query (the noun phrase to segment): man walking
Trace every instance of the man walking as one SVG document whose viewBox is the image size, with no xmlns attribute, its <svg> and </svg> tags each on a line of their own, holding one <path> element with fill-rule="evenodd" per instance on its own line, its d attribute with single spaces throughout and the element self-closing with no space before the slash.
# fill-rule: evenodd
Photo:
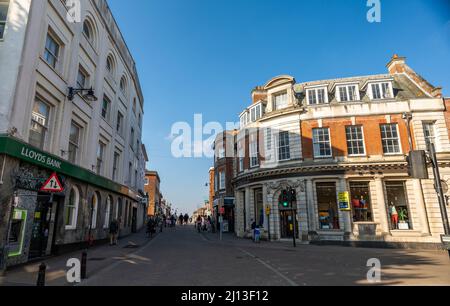
<svg viewBox="0 0 450 306">
<path fill-rule="evenodd" d="M 115 245 L 117 245 L 117 240 L 119 225 L 118 221 L 115 219 L 113 219 L 110 224 L 109 226 L 110 242 L 110 246 Z"/>
</svg>

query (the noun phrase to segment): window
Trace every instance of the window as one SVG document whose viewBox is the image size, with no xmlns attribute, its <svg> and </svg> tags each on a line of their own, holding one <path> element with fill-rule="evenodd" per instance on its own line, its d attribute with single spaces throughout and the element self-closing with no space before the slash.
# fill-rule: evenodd
<svg viewBox="0 0 450 306">
<path fill-rule="evenodd" d="M 328 98 L 326 94 L 327 93 L 326 88 L 319 88 L 317 89 L 308 89 L 307 92 L 308 104 L 311 105 L 324 104 L 328 103 Z"/>
<path fill-rule="evenodd" d="M 279 133 L 278 146 L 278 158 L 280 161 L 289 160 L 290 158 L 290 145 L 289 132 L 287 131 L 282 131 Z"/>
<path fill-rule="evenodd" d="M 140 113 L 138 116 L 138 123 L 140 128 L 142 128 L 142 117 Z"/>
<path fill-rule="evenodd" d="M 105 215 L 104 226 L 105 229 L 109 228 L 110 222 L 111 224 L 112 208 L 112 197 L 110 196 L 108 196 L 107 199 L 105 211 Z"/>
<path fill-rule="evenodd" d="M 60 45 L 53 37 L 49 32 L 47 35 L 44 54 L 44 58 L 45 60 L 51 67 L 56 68 L 58 63 L 59 56 L 60 50 Z"/>
<path fill-rule="evenodd" d="M 383 83 L 379 83 L 371 84 L 371 93 L 372 97 L 370 97 L 374 100 L 384 99 L 388 99 L 393 97 L 391 87 L 391 83 L 385 82 Z"/>
<path fill-rule="evenodd" d="M 85 20 L 83 24 L 83 33 L 88 41 L 91 42 L 93 41 L 93 32 L 92 27 L 89 21 L 87 20 Z"/>
<path fill-rule="evenodd" d="M 130 145 L 133 150 L 134 137 L 135 139 L 134 134 L 134 128 L 131 128 L 130 137 Z"/>
<path fill-rule="evenodd" d="M 80 66 L 78 71 L 77 80 L 77 84 L 78 88 L 82 88 L 83 89 L 88 87 L 89 86 L 87 82 L 89 77 L 85 70 Z"/>
<path fill-rule="evenodd" d="M 225 158 L 225 149 L 223 147 L 223 143 L 221 143 L 218 149 L 218 158 L 216 159 L 220 159 Z"/>
<path fill-rule="evenodd" d="M 346 135 L 347 143 L 348 155 L 353 156 L 360 156 L 365 155 L 365 149 L 363 133 L 362 126 L 347 126 L 346 129 Z"/>
<path fill-rule="evenodd" d="M 313 129 L 313 137 L 314 157 L 317 158 L 330 157 L 332 156 L 331 145 L 330 137 L 330 133 L 328 128 L 315 128 L 317 129 Z"/>
<path fill-rule="evenodd" d="M 94 193 L 91 200 L 91 219 L 90 226 L 91 224 L 91 229 L 96 229 L 97 225 L 98 206 L 99 200 L 97 193 Z"/>
<path fill-rule="evenodd" d="M 385 184 L 389 218 L 390 220 L 391 230 L 408 230 L 412 229 L 411 216 L 408 205 L 407 200 L 405 184 L 403 181 L 386 181 Z"/>
<path fill-rule="evenodd" d="M 338 101 L 341 102 L 351 101 L 355 101 L 359 100 L 359 96 L 358 92 L 357 87 L 356 85 L 350 85 L 346 86 L 339 86 L 337 87 L 338 95 L 337 93 Z"/>
<path fill-rule="evenodd" d="M 144 185 L 147 185 L 145 186 L 149 185 L 149 179 L 148 178 L 144 178 Z"/>
<path fill-rule="evenodd" d="M 250 154 L 250 167 L 256 167 L 259 165 L 258 148 L 257 134 L 253 134 L 251 135 L 250 136 L 250 148 L 249 146 Z"/>
<path fill-rule="evenodd" d="M 220 190 L 224 190 L 225 188 L 225 173 L 224 171 L 220 171 L 219 174 L 219 188 Z"/>
<path fill-rule="evenodd" d="M 272 149 L 272 129 L 270 128 L 266 128 L 266 145 L 267 151 L 271 151 Z"/>
<path fill-rule="evenodd" d="M 116 128 L 117 134 L 118 132 L 121 136 L 123 131 L 122 125 L 123 127 L 123 118 L 124 118 L 121 112 L 119 111 L 117 114 L 117 123 Z"/>
<path fill-rule="evenodd" d="M 98 175 L 102 174 L 103 164 L 104 154 L 105 148 L 105 144 L 101 142 L 99 142 L 97 150 L 97 157 L 96 172 Z"/>
<path fill-rule="evenodd" d="M 384 124 L 382 125 L 381 126 L 381 134 L 383 150 L 384 154 L 397 154 L 401 153 L 401 150 L 399 137 L 398 128 L 397 124 Z"/>
<path fill-rule="evenodd" d="M 80 147 L 80 142 L 81 128 L 79 125 L 72 121 L 70 129 L 69 139 L 68 158 L 69 162 L 73 163 L 77 163 L 78 162 Z"/>
<path fill-rule="evenodd" d="M 262 117 L 261 108 L 261 104 L 260 104 L 256 106 L 252 108 L 251 108 L 250 112 L 251 116 L 251 122 L 254 122 L 258 120 Z"/>
<path fill-rule="evenodd" d="M 248 115 L 249 114 L 245 113 L 241 116 L 240 121 L 240 127 L 242 128 L 246 126 L 248 122 Z"/>
<path fill-rule="evenodd" d="M 45 103 L 38 98 L 36 98 L 32 113 L 31 125 L 30 129 L 29 142 L 30 144 L 44 150 L 44 148 L 48 132 L 49 126 L 50 106 Z"/>
<path fill-rule="evenodd" d="M 101 114 L 102 116 L 105 120 L 109 120 L 109 113 L 111 102 L 111 100 L 105 95 L 104 94 L 103 98 Z"/>
<path fill-rule="evenodd" d="M 69 199 L 66 206 L 65 217 L 65 228 L 68 229 L 76 229 L 77 224 L 77 220 L 78 210 L 80 199 L 80 193 L 77 187 L 74 186 L 71 190 L 70 193 Z"/>
<path fill-rule="evenodd" d="M 274 96 L 273 110 L 279 110 L 287 107 L 288 105 L 288 97 L 287 93 L 283 93 Z"/>
<path fill-rule="evenodd" d="M 350 189 L 351 203 L 353 215 L 353 222 L 372 222 L 373 218 L 371 208 L 370 194 L 369 183 L 367 182 L 350 182 Z"/>
<path fill-rule="evenodd" d="M 112 176 L 113 180 L 117 180 L 118 176 L 118 170 L 120 158 L 120 154 L 117 152 L 114 153 L 113 164 L 113 169 Z"/>
<path fill-rule="evenodd" d="M 423 127 L 425 142 L 427 151 L 428 150 L 430 150 L 430 145 L 432 144 L 436 145 L 435 127 L 435 123 L 433 122 L 423 122 Z"/>
<path fill-rule="evenodd" d="M 122 77 L 120 81 L 120 89 L 125 96 L 126 94 L 127 86 L 127 82 L 125 76 L 122 76 Z"/>
<path fill-rule="evenodd" d="M 137 103 L 136 102 L 136 98 L 134 98 L 133 101 L 132 110 L 135 115 L 136 113 Z"/>
<path fill-rule="evenodd" d="M 3 39 L 6 25 L 8 10 L 10 0 L 0 0 L 0 39 Z"/>
<path fill-rule="evenodd" d="M 112 76 L 114 73 L 114 62 L 112 57 L 110 56 L 107 57 L 106 68 L 108 75 Z"/>
<path fill-rule="evenodd" d="M 336 183 L 332 182 L 317 182 L 316 187 L 317 203 L 319 218 L 319 228 L 323 230 L 335 230 L 340 229 L 339 216 L 337 198 L 337 194 Z"/>
</svg>

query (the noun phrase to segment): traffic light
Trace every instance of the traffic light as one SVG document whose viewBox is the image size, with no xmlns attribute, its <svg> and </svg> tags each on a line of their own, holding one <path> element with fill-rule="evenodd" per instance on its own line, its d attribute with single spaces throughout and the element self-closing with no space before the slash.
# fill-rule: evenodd
<svg viewBox="0 0 450 306">
<path fill-rule="evenodd" d="M 289 198 L 289 194 L 287 190 L 283 190 L 281 194 L 280 205 L 285 208 L 289 207 L 290 203 Z"/>
<path fill-rule="evenodd" d="M 415 151 L 411 151 L 407 157 L 406 158 L 408 170 L 408 176 L 418 179 L 429 179 L 427 163 L 427 159 L 426 152 L 424 151 L 417 150 Z"/>
</svg>

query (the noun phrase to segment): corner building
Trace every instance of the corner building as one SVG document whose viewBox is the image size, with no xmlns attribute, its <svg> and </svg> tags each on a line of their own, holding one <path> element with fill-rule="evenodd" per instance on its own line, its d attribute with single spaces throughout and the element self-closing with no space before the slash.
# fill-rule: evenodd
<svg viewBox="0 0 450 306">
<path fill-rule="evenodd" d="M 426 150 L 428 142 L 433 142 L 436 147 L 443 184 L 447 185 L 450 179 L 449 102 L 442 97 L 441 89 L 430 84 L 407 65 L 405 58 L 395 55 L 387 65 L 387 74 L 298 83 L 290 76 L 279 76 L 252 91 L 252 104 L 240 114 L 241 127 L 236 143 L 237 156 L 236 160 L 237 172 L 233 180 L 236 203 L 236 233 L 241 237 L 250 237 L 252 220 L 262 227 L 263 238 L 275 240 L 293 239 L 292 212 L 279 204 L 282 190 L 291 188 L 295 190 L 296 200 L 293 204 L 297 221 L 296 232 L 299 239 L 316 243 L 365 244 L 376 246 L 408 246 L 417 245 L 435 247 L 442 245 L 440 235 L 444 233 L 443 223 L 433 180 L 433 170 L 429 168 L 430 180 L 411 179 L 408 175 L 406 157 L 410 150 Z M 342 210 L 339 204 L 340 198 L 348 192 L 350 210 Z M 395 209 L 398 218 L 393 217 Z"/>
</svg>

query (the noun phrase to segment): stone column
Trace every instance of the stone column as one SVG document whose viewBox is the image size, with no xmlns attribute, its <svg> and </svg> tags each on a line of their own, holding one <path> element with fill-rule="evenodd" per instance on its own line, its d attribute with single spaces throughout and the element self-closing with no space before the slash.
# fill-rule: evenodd
<svg viewBox="0 0 450 306">
<path fill-rule="evenodd" d="M 314 232 L 318 230 L 317 222 L 318 218 L 316 214 L 314 201 L 314 197 L 313 184 L 312 179 L 308 178 L 306 181 L 306 199 L 307 203 L 309 224 L 308 223 L 309 232 Z"/>
<path fill-rule="evenodd" d="M 245 213 L 246 227 L 243 232 L 247 232 L 251 227 L 251 221 L 250 202 L 250 195 L 251 189 L 248 187 L 246 187 L 245 190 Z"/>
<path fill-rule="evenodd" d="M 388 219 L 386 203 L 385 199 L 383 182 L 382 177 L 376 175 L 375 180 L 377 199 L 377 207 L 379 214 L 378 214 L 380 219 L 381 231 L 386 234 L 390 232 Z M 372 208 L 375 210 L 375 207 Z"/>
<path fill-rule="evenodd" d="M 343 226 L 342 227 L 342 228 L 346 234 L 348 234 L 352 233 L 351 213 L 351 211 L 341 211 L 339 210 L 340 221 Z M 346 179 L 344 178 L 340 178 L 339 183 L 338 192 L 344 192 L 348 191 L 347 188 Z M 338 209 L 339 209 L 339 202 L 338 204 Z"/>
<path fill-rule="evenodd" d="M 413 179 L 414 192 L 414 196 L 416 201 L 416 209 L 419 216 L 420 223 L 421 229 L 421 233 L 425 235 L 430 235 L 430 228 L 429 224 L 428 219 L 425 202 L 424 203 L 424 198 L 422 186 L 420 179 Z"/>
</svg>

